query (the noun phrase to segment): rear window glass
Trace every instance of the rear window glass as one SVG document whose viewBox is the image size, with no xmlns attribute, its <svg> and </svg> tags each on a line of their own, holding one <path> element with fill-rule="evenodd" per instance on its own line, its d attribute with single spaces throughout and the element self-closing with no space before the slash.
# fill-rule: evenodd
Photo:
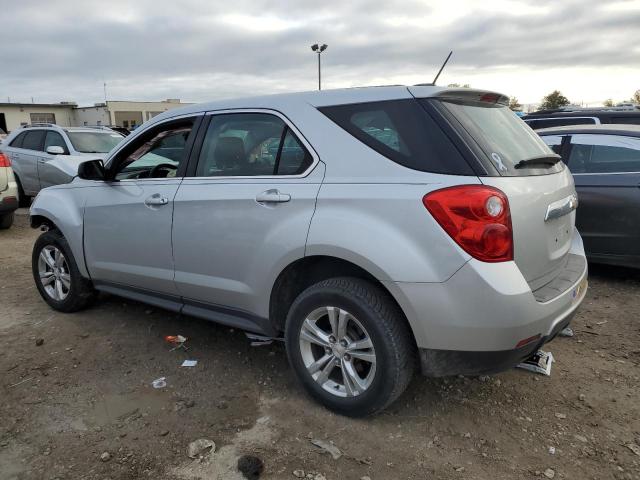
<svg viewBox="0 0 640 480">
<path fill-rule="evenodd" d="M 515 168 L 519 162 L 539 158 L 557 158 L 557 156 L 532 129 L 505 105 L 483 102 L 459 102 L 451 100 L 442 100 L 442 105 L 459 121 L 462 126 L 481 148 L 501 175 L 525 175 L 553 173 L 562 169 L 562 163 L 559 162 L 552 166 L 543 164 L 533 164 L 529 167 L 523 168 Z"/>
<path fill-rule="evenodd" d="M 399 164 L 412 169 L 429 172 L 462 175 L 473 175 L 473 171 L 452 142 L 433 119 L 416 100 L 408 99 L 324 107 L 319 109 L 323 114 L 360 141 L 387 158 Z"/>
<path fill-rule="evenodd" d="M 569 161 L 569 167 L 573 173 L 611 173 L 640 172 L 640 139 L 631 137 L 612 135 L 586 134 L 577 134 L 572 136 L 572 143 Z"/>
</svg>

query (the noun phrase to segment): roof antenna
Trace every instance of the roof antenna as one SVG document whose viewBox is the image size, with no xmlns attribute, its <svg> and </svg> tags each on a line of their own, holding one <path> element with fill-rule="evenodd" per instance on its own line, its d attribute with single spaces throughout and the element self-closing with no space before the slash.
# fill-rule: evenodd
<svg viewBox="0 0 640 480">
<path fill-rule="evenodd" d="M 452 55 L 453 51 L 450 51 L 450 52 L 446 58 L 440 69 L 434 79 L 432 83 L 432 85 L 436 86 L 436 82 L 443 70 L 449 60 Z"/>
</svg>

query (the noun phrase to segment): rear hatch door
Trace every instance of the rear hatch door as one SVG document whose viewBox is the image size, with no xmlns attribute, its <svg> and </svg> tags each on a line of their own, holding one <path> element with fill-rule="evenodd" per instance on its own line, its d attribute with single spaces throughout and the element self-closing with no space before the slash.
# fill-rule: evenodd
<svg viewBox="0 0 640 480">
<path fill-rule="evenodd" d="M 446 123 L 460 148 L 466 149 L 478 164 L 474 166 L 482 183 L 499 189 L 505 193 L 509 201 L 513 231 L 514 260 L 533 291 L 552 280 L 564 268 L 573 238 L 577 200 L 572 176 L 557 154 L 553 153 L 540 137 L 508 108 L 508 98 L 500 94 L 469 89 L 436 91 L 430 98 L 419 99 L 426 110 Z"/>
</svg>

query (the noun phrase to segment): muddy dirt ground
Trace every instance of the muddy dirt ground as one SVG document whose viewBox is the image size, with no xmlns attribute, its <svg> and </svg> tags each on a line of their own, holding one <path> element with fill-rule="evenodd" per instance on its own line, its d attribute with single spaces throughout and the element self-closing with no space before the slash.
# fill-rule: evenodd
<svg viewBox="0 0 640 480">
<path fill-rule="evenodd" d="M 105 295 L 88 311 L 70 315 L 55 313 L 39 298 L 30 273 L 30 249 L 39 232 L 29 229 L 24 213 L 10 230 L 0 232 L 0 479 L 242 479 L 236 469 L 237 458 L 244 454 L 256 455 L 265 462 L 264 479 L 296 479 L 295 473 L 317 479 L 525 479 L 530 478 L 591 479 L 640 479 L 640 271 L 592 267 L 588 296 L 573 324 L 576 336 L 557 339 L 547 346 L 556 359 L 550 378 L 515 369 L 492 377 L 433 379 L 416 378 L 402 398 L 376 418 L 354 420 L 336 416 L 313 403 L 294 382 L 282 345 L 252 347 L 242 332 Z M 194 461 L 187 456 L 188 443 L 203 438 L 216 442 L 216 452 Z M 175 333 L 188 337 L 189 352 L 171 350 L 162 338 Z M 345 454 L 336 460 L 311 443 L 314 438 L 332 442 Z M 167 387 L 155 390 L 151 384 L 158 377 L 166 377 Z M 196 368 L 180 367 L 184 359 L 198 359 Z"/>
</svg>

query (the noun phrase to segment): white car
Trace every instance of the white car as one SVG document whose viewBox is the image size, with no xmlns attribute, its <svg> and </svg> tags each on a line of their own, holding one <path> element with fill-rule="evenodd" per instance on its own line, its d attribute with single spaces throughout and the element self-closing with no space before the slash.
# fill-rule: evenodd
<svg viewBox="0 0 640 480">
<path fill-rule="evenodd" d="M 13 224 L 14 216 L 14 211 L 18 208 L 17 189 L 17 185 L 12 171 L 10 159 L 0 151 L 0 229 L 7 229 Z"/>
</svg>

